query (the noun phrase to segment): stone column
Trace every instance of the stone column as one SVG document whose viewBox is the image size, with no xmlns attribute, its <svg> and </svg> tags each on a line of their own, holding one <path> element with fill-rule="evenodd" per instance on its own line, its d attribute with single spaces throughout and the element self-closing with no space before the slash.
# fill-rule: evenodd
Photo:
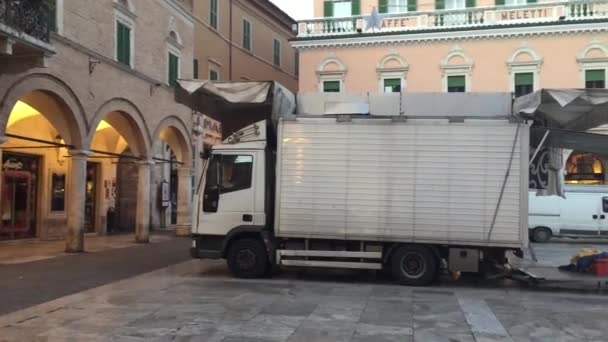
<svg viewBox="0 0 608 342">
<path fill-rule="evenodd" d="M 150 160 L 139 162 L 138 169 L 137 203 L 136 210 L 136 224 L 135 241 L 138 243 L 149 243 L 150 218 L 150 212 L 151 208 L 150 197 L 150 191 L 151 171 L 152 167 L 155 163 Z"/>
<path fill-rule="evenodd" d="M 86 171 L 87 159 L 91 152 L 80 150 L 69 150 L 70 157 L 69 162 L 69 177 L 67 199 L 67 229 L 65 238 L 66 240 L 66 253 L 79 253 L 84 251 L 84 220 L 86 192 Z"/>
<path fill-rule="evenodd" d="M 192 207 L 191 203 L 192 197 L 192 169 L 188 166 L 182 166 L 177 171 L 178 176 L 177 211 L 177 222 L 175 230 L 175 234 L 178 236 L 189 236 L 191 232 Z"/>
</svg>

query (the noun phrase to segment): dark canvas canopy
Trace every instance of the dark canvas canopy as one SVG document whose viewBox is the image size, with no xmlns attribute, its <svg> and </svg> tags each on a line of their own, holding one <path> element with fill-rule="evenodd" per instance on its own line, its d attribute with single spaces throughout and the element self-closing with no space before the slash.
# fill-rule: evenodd
<svg viewBox="0 0 608 342">
<path fill-rule="evenodd" d="M 185 105 L 222 123 L 222 136 L 226 138 L 240 129 L 256 122 L 267 120 L 276 123 L 281 115 L 292 114 L 295 109 L 295 96 L 288 90 L 277 82 L 270 81 L 226 82 L 213 82 L 205 80 L 179 80 L 175 95 L 176 101 Z"/>
</svg>

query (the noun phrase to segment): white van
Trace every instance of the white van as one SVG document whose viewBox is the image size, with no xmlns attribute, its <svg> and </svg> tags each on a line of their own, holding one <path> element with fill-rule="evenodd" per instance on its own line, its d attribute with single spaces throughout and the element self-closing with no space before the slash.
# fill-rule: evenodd
<svg viewBox="0 0 608 342">
<path fill-rule="evenodd" d="M 531 240 L 535 242 L 548 242 L 552 236 L 569 237 L 608 237 L 608 186 L 566 186 L 565 191 L 566 199 L 556 196 L 537 196 L 535 191 L 529 191 L 529 227 Z"/>
</svg>

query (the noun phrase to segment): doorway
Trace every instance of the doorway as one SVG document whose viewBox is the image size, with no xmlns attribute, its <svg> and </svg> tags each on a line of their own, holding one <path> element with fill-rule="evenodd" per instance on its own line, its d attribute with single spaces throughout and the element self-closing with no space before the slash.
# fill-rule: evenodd
<svg viewBox="0 0 608 342">
<path fill-rule="evenodd" d="M 96 231 L 95 218 L 96 220 L 97 194 L 97 188 L 99 169 L 99 164 L 95 162 L 87 162 L 86 173 L 86 184 L 85 207 L 85 221 L 84 225 L 86 233 L 92 233 Z"/>
<path fill-rule="evenodd" d="M 3 152 L 2 161 L 2 180 L 1 199 L 2 207 L 0 229 L 0 239 L 8 239 L 33 238 L 37 237 L 36 220 L 36 214 L 38 191 L 38 175 L 40 163 L 40 158 L 37 156 L 7 152 Z"/>
</svg>

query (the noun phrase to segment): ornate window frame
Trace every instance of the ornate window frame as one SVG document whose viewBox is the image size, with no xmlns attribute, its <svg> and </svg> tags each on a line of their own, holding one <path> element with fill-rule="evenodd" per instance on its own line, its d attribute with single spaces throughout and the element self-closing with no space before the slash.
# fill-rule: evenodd
<svg viewBox="0 0 608 342">
<path fill-rule="evenodd" d="M 533 73 L 533 83 L 534 91 L 540 89 L 540 71 L 543 61 L 543 57 L 534 50 L 535 49 L 530 48 L 524 43 L 522 47 L 516 49 L 506 61 L 509 75 L 509 88 L 511 92 L 515 93 L 515 75 L 519 73 Z M 517 57 L 521 54 L 527 54 L 533 57 L 531 61 L 518 62 Z"/>
<path fill-rule="evenodd" d="M 399 78 L 401 82 L 401 92 L 405 91 L 407 84 L 407 76 L 409 69 L 409 65 L 405 59 L 400 55 L 396 52 L 391 52 L 382 58 L 377 65 L 376 69 L 378 80 L 378 93 L 384 93 L 384 79 L 392 79 Z M 387 63 L 394 60 L 399 63 L 399 67 L 386 67 Z"/>
<path fill-rule="evenodd" d="M 319 65 L 316 72 L 318 83 L 318 91 L 323 94 L 324 88 L 324 81 L 340 81 L 340 93 L 345 93 L 345 79 L 347 72 L 347 68 L 344 63 L 334 56 L 331 56 L 324 59 Z M 338 70 L 333 70 L 329 71 L 324 69 L 331 63 L 334 63 L 338 65 Z"/>
<path fill-rule="evenodd" d="M 442 72 L 442 92 L 448 92 L 448 76 L 465 76 L 465 92 L 471 92 L 471 82 L 472 70 L 474 66 L 474 61 L 466 54 L 464 50 L 456 46 L 451 50 L 446 57 L 441 60 L 440 64 L 440 68 Z M 454 57 L 459 57 L 463 59 L 463 63 L 454 65 L 449 62 Z"/>
<path fill-rule="evenodd" d="M 579 67 L 579 82 L 581 88 L 586 88 L 586 70 L 604 69 L 605 73 L 605 79 L 608 80 L 608 47 L 597 40 L 593 40 L 579 53 L 576 60 Z M 591 51 L 598 49 L 604 53 L 604 57 L 587 57 L 587 54 Z"/>
</svg>

